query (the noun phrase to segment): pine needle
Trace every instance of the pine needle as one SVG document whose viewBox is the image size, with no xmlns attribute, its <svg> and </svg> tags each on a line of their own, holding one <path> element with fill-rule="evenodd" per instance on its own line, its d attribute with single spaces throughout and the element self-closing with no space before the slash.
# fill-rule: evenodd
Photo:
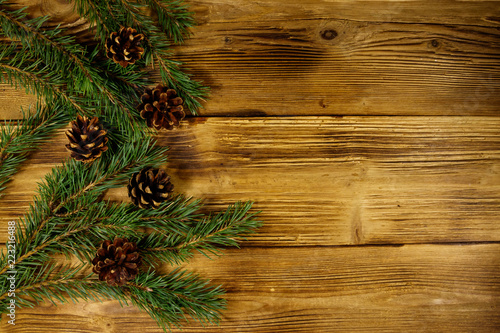
<svg viewBox="0 0 500 333">
<path fill-rule="evenodd" d="M 141 0 L 137 2 L 96 0 L 75 0 L 75 10 L 95 27 L 97 45 L 82 45 L 62 27 L 44 28 L 49 17 L 29 18 L 25 9 L 12 9 L 5 0 L 0 0 L 0 33 L 7 41 L 0 44 L 0 81 L 37 95 L 38 101 L 33 110 L 24 112 L 21 121 L 5 123 L 0 129 L 0 191 L 4 189 L 23 161 L 42 143 L 50 139 L 52 133 L 77 115 L 97 116 L 108 132 L 108 149 L 98 160 L 85 164 L 68 158 L 52 170 L 39 185 L 32 203 L 22 218 L 18 220 L 15 232 L 16 282 L 15 298 L 17 307 L 33 307 L 43 302 L 59 303 L 114 299 L 123 305 L 132 304 L 148 313 L 165 332 L 191 318 L 203 324 L 217 324 L 226 305 L 223 289 L 189 272 L 179 270 L 176 266 L 188 261 L 196 251 L 210 257 L 219 256 L 226 247 L 236 246 L 262 224 L 251 210 L 252 202 L 236 203 L 220 213 L 204 215 L 202 201 L 174 193 L 156 209 L 141 209 L 130 203 L 120 203 L 101 200 L 108 190 L 125 186 L 132 175 L 147 167 L 163 167 L 167 161 L 167 147 L 157 147 L 153 136 L 155 132 L 147 128 L 136 109 L 140 95 L 145 87 L 152 84 L 144 67 L 157 64 L 163 81 L 183 98 L 185 107 L 195 114 L 209 90 L 181 70 L 182 64 L 171 59 L 170 43 L 182 43 L 190 34 L 189 28 L 195 23 L 187 6 L 180 0 Z M 88 271 L 101 241 L 122 237 L 137 243 L 143 262 L 140 274 L 122 287 L 109 285 Z M 133 27 L 145 35 L 145 52 L 141 60 L 125 69 L 118 66 L 110 60 L 103 61 L 99 56 L 107 37 L 122 26 Z M 0 281 L 6 280 L 12 269 L 7 251 L 0 251 Z M 9 283 L 0 283 L 0 313 L 5 312 L 11 295 Z M 55 259 L 62 255 L 81 262 L 77 265 L 66 265 Z M 160 273 L 156 270 L 162 263 L 173 266 L 168 273 Z M 157 21 L 144 14 L 148 8 L 159 14 Z"/>
</svg>

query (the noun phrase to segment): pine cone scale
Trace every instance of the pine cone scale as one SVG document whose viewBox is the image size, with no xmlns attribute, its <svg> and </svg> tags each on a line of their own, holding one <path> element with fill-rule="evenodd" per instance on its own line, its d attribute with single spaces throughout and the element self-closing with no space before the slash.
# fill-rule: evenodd
<svg viewBox="0 0 500 333">
<path fill-rule="evenodd" d="M 126 261 L 128 262 L 135 261 L 137 260 L 139 256 L 138 253 L 133 253 L 131 254 L 127 254 L 126 257 Z"/>
<path fill-rule="evenodd" d="M 104 267 L 106 266 L 110 266 L 115 264 L 115 261 L 111 259 L 107 259 L 109 258 L 105 259 L 104 263 Z"/>
<path fill-rule="evenodd" d="M 126 268 L 133 269 L 131 270 L 136 269 L 137 269 L 137 264 L 133 263 L 125 263 L 123 264 Z"/>
</svg>

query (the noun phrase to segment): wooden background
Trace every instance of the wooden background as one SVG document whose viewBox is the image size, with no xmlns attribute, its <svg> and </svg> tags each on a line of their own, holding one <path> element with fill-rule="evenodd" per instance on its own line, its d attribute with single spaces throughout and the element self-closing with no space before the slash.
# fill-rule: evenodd
<svg viewBox="0 0 500 333">
<path fill-rule="evenodd" d="M 194 322 L 186 325 L 184 332 L 500 332 L 500 1 L 210 0 L 189 0 L 199 25 L 187 45 L 176 48 L 176 57 L 187 63 L 193 74 L 212 88 L 212 95 L 200 117 L 186 120 L 178 130 L 161 134 L 160 143 L 171 146 L 169 169 L 177 191 L 204 198 L 209 208 L 218 209 L 236 200 L 254 199 L 266 225 L 239 249 L 228 249 L 223 257 L 213 261 L 197 256 L 188 267 L 226 287 L 228 307 L 220 327 L 202 327 Z M 121 308 L 113 301 L 18 310 L 15 328 L 1 321 L 1 332 L 137 332 L 160 332 L 154 321 L 134 308 Z M 0 243 L 5 242 L 7 222 L 23 214 L 32 199 L 38 180 L 67 156 L 62 130 L 49 145 L 33 155 L 13 180 L 0 204 Z M 72 13 L 71 4 L 63 0 L 23 0 L 34 15 L 49 14 L 78 33 L 85 29 L 85 23 Z M 19 106 L 31 103 L 34 97 L 1 85 L 0 119 L 19 118 Z M 115 198 L 126 198 L 124 189 L 109 194 Z"/>
</svg>

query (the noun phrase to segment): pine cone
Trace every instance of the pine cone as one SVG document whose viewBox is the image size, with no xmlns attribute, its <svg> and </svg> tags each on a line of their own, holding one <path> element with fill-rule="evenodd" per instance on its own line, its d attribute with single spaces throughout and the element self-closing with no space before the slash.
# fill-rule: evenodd
<svg viewBox="0 0 500 333">
<path fill-rule="evenodd" d="M 85 163 L 90 162 L 101 156 L 102 152 L 106 151 L 108 148 L 106 145 L 109 139 L 106 137 L 107 131 L 103 129 L 97 117 L 95 117 L 90 120 L 85 116 L 78 115 L 76 120 L 70 123 L 72 129 L 68 129 L 65 133 L 70 143 L 65 146 L 71 153 L 71 157 L 77 160 Z"/>
<path fill-rule="evenodd" d="M 99 249 L 98 249 L 96 257 L 92 260 L 93 268 L 93 272 L 99 275 L 99 280 L 104 281 L 113 286 L 123 286 L 126 282 L 135 278 L 138 274 L 138 268 L 141 264 L 141 260 L 137 250 L 137 246 L 135 242 L 130 242 L 126 239 L 119 238 L 115 238 L 113 242 L 109 240 L 104 241 Z"/>
<path fill-rule="evenodd" d="M 156 88 L 152 89 L 147 88 L 141 98 L 141 103 L 138 107 L 142 118 L 146 119 L 148 127 L 153 127 L 158 130 L 162 128 L 171 130 L 175 126 L 179 126 L 179 122 L 185 117 L 185 113 L 183 110 L 183 101 L 181 97 L 178 97 L 176 91 L 173 89 L 169 89 L 159 84 Z"/>
<path fill-rule="evenodd" d="M 116 63 L 120 64 L 122 67 L 126 67 L 130 64 L 134 64 L 138 60 L 139 60 L 144 52 L 143 48 L 139 46 L 141 41 L 144 37 L 143 33 L 138 35 L 136 29 L 123 27 L 117 32 L 113 32 L 106 41 L 106 55 Z"/>
<path fill-rule="evenodd" d="M 135 174 L 131 177 L 128 186 L 128 192 L 130 197 L 134 204 L 142 208 L 147 208 L 151 207 L 156 208 L 164 201 L 168 198 L 169 194 L 173 191 L 173 185 L 170 181 L 170 178 L 163 169 L 146 168 Z"/>
</svg>

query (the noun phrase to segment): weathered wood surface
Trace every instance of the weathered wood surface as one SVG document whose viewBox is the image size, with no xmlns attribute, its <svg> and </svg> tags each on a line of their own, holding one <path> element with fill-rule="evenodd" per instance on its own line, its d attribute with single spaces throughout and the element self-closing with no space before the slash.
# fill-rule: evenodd
<svg viewBox="0 0 500 333">
<path fill-rule="evenodd" d="M 205 198 L 206 204 L 215 210 L 238 200 L 253 199 L 267 224 L 247 243 L 256 246 L 295 246 L 388 243 L 394 244 L 435 242 L 500 241 L 500 225 L 497 218 L 500 214 L 500 119 L 486 117 L 293 117 L 289 118 L 196 118 L 177 130 L 161 134 L 158 139 L 159 144 L 170 146 L 168 169 L 178 192 Z M 5 241 L 7 221 L 21 215 L 31 202 L 37 182 L 57 163 L 69 158 L 62 129 L 55 139 L 37 152 L 16 176 L 0 203 L 2 225 L 0 242 Z M 126 189 L 114 190 L 110 195 L 117 200 L 127 200 Z"/>
<path fill-rule="evenodd" d="M 190 42 L 176 49 L 176 58 L 186 62 L 195 78 L 204 80 L 213 90 L 201 113 L 204 117 L 187 119 L 179 130 L 160 134 L 159 144 L 171 146 L 167 167 L 179 192 L 204 198 L 209 209 L 216 209 L 240 199 L 254 199 L 266 223 L 256 236 L 213 262 L 198 256 L 187 266 L 226 288 L 229 303 L 220 327 L 188 325 L 184 332 L 500 332 L 500 23 L 500 1 L 373 1 L 311 0 L 189 0 L 199 23 Z M 0 332 L 161 332 L 148 316 L 132 308 L 120 308 L 116 302 L 56 306 L 45 305 L 32 309 L 19 310 L 16 327 L 0 323 Z M 67 158 L 62 131 L 25 163 L 0 200 L 0 243 L 5 241 L 6 221 L 19 217 L 29 205 L 38 181 L 53 167 Z M 86 23 L 71 12 L 71 3 L 65 0 L 15 0 L 30 7 L 32 15 L 49 14 L 54 17 L 50 24 L 62 23 L 84 39 L 89 38 Z M 0 89 L 0 119 L 17 119 L 21 105 L 27 107 L 35 98 L 1 84 Z M 127 199 L 124 189 L 109 192 L 110 199 Z"/>
<path fill-rule="evenodd" d="M 194 77 L 207 83 L 212 88 L 212 95 L 202 115 L 461 115 L 498 115 L 500 100 L 500 7 L 498 1 L 442 1 L 430 3 L 426 1 L 335 1 L 318 0 L 300 1 L 194 0 L 190 2 L 200 25 L 194 31 L 193 38 L 177 49 L 177 57 L 193 70 Z M 71 13 L 72 4 L 65 1 L 17 0 L 16 2 L 32 6 L 33 15 L 49 14 L 55 17 L 54 24 L 63 22 L 77 33 L 88 26 Z M 18 110 L 8 104 L 19 94 L 3 85 L 0 99 L 0 112 L 11 117 L 18 117 Z"/>
<path fill-rule="evenodd" d="M 496 332 L 500 329 L 498 271 L 500 244 L 455 246 L 443 245 L 423 245 L 356 247 L 245 248 L 228 250 L 222 258 L 212 261 L 198 255 L 188 267 L 211 279 L 217 284 L 222 283 L 227 290 L 228 307 L 220 327 L 192 324 L 185 327 L 184 332 L 260 332 L 264 333 L 317 332 Z M 113 333 L 138 331 L 152 333 L 159 332 L 155 322 L 133 308 L 120 308 L 115 302 L 58 306 L 46 305 L 35 310 L 20 311 L 18 325 L 6 328 L 5 333 L 35 332 L 34 328 L 45 328 L 47 332 Z"/>
</svg>

